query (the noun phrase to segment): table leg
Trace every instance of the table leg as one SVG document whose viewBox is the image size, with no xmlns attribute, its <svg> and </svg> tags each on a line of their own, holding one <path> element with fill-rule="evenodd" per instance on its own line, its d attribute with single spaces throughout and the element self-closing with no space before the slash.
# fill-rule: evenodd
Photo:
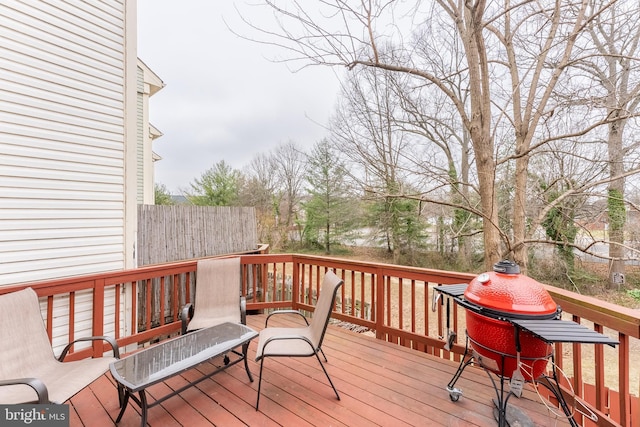
<svg viewBox="0 0 640 427">
<path fill-rule="evenodd" d="M 145 390 L 141 390 L 139 393 L 140 397 L 141 415 L 141 427 L 145 427 L 147 424 L 147 415 L 148 407 Z"/>
<path fill-rule="evenodd" d="M 120 422 L 124 413 L 125 410 L 128 404 L 130 396 L 130 393 L 128 389 L 124 389 L 124 397 L 121 403 L 121 408 L 117 418 L 115 422 L 116 424 Z"/>
</svg>

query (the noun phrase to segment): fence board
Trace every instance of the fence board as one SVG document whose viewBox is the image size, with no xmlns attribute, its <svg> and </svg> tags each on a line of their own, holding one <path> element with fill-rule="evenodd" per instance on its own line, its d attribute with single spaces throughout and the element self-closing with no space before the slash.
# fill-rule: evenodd
<svg viewBox="0 0 640 427">
<path fill-rule="evenodd" d="M 137 259 L 140 266 L 253 250 L 258 246 L 257 228 L 254 207 L 171 206 L 157 205 L 138 205 L 138 250 Z"/>
</svg>

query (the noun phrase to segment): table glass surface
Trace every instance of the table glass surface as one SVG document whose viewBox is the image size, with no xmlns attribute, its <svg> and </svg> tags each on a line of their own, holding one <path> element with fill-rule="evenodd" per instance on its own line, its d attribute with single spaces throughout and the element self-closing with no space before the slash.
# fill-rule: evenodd
<svg viewBox="0 0 640 427">
<path fill-rule="evenodd" d="M 214 357 L 224 354 L 256 337 L 258 333 L 245 325 L 233 323 L 224 323 L 213 327 L 198 330 L 160 343 L 111 363 L 110 369 L 114 378 L 134 392 L 138 391 L 193 367 Z"/>
</svg>

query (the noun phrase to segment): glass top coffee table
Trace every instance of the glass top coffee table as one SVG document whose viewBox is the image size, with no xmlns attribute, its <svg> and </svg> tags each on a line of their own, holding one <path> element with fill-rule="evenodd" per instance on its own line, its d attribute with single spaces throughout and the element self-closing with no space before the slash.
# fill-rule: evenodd
<svg viewBox="0 0 640 427">
<path fill-rule="evenodd" d="M 233 323 L 224 323 L 219 325 L 199 330 L 165 341 L 116 361 L 110 364 L 110 370 L 113 377 L 124 390 L 121 402 L 121 409 L 115 423 L 119 423 L 130 399 L 135 401 L 141 409 L 141 426 L 145 426 L 147 422 L 147 410 L 152 407 L 227 368 L 243 361 L 250 381 L 254 381 L 246 358 L 249 342 L 259 334 L 245 325 Z M 224 354 L 224 365 L 185 386 L 150 403 L 147 400 L 146 389 L 151 386 L 190 369 L 201 363 Z M 242 347 L 242 352 L 237 351 L 238 347 Z M 234 355 L 234 359 L 229 358 L 229 354 Z"/>
</svg>

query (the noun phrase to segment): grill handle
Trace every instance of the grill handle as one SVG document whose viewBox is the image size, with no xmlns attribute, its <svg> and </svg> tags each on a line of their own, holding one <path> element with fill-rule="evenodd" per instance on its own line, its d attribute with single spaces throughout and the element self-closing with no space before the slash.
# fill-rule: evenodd
<svg viewBox="0 0 640 427">
<path fill-rule="evenodd" d="M 470 303 L 467 301 L 461 298 L 455 298 L 456 302 L 457 303 L 466 309 L 470 310 L 477 313 L 482 314 L 485 310 L 481 307 L 475 304 Z"/>
</svg>

